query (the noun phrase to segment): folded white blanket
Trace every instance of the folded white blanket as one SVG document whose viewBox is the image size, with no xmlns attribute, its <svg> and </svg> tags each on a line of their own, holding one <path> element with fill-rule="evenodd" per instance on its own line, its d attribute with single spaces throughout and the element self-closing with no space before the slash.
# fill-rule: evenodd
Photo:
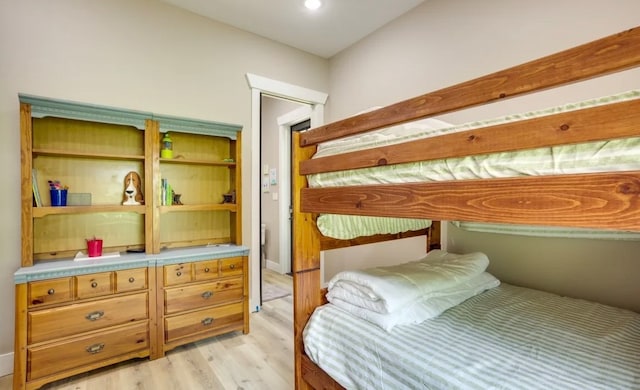
<svg viewBox="0 0 640 390">
<path fill-rule="evenodd" d="M 438 316 L 449 308 L 456 306 L 464 301 L 489 289 L 496 287 L 500 285 L 500 281 L 492 275 L 484 271 L 483 273 L 457 285 L 443 291 L 441 296 L 424 298 L 419 299 L 403 308 L 391 313 L 385 314 L 375 312 L 352 304 L 339 298 L 335 298 L 329 299 L 331 303 L 353 315 L 375 324 L 385 330 L 390 331 L 397 325 L 418 324 L 424 321 Z"/>
<path fill-rule="evenodd" d="M 329 281 L 327 299 L 337 298 L 363 308 L 384 314 L 393 312 L 420 298 L 427 298 L 440 296 L 444 290 L 466 281 L 484 272 L 490 262 L 485 254 L 478 252 L 467 254 L 453 254 L 438 249 L 430 252 L 420 260 L 393 266 L 379 267 L 362 270 L 342 271 L 335 276 Z"/>
</svg>

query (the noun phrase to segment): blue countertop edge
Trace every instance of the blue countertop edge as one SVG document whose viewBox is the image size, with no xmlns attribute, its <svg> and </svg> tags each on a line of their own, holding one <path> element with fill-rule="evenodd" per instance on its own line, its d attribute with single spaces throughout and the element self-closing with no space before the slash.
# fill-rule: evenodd
<svg viewBox="0 0 640 390">
<path fill-rule="evenodd" d="M 121 253 L 120 257 L 90 260 L 75 261 L 71 259 L 41 262 L 29 267 L 21 267 L 14 274 L 15 285 L 29 282 L 101 272 L 105 272 L 144 267 L 151 267 L 188 262 L 237 256 L 248 256 L 249 248 L 244 246 L 230 245 L 211 245 L 209 246 L 172 249 L 166 249 L 157 254 L 131 253 Z"/>
</svg>

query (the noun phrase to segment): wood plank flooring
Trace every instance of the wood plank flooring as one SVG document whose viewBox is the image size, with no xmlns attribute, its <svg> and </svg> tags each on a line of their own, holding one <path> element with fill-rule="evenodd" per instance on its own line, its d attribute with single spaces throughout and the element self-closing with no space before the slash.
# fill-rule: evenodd
<svg viewBox="0 0 640 390">
<path fill-rule="evenodd" d="M 292 295 L 264 303 L 260 312 L 250 313 L 250 332 L 247 336 L 239 332 L 216 337 L 179 347 L 167 353 L 165 357 L 151 361 L 144 359 L 129 361 L 44 385 L 41 389 L 54 390 L 88 390 L 92 389 L 111 390 L 145 389 L 154 390 L 189 390 L 208 389 L 249 390 L 254 389 L 285 390 L 294 389 L 292 304 Z M 281 288 L 292 290 L 292 278 L 264 269 L 264 283 L 272 283 Z M 11 389 L 12 375 L 0 378 L 0 390 Z"/>
</svg>

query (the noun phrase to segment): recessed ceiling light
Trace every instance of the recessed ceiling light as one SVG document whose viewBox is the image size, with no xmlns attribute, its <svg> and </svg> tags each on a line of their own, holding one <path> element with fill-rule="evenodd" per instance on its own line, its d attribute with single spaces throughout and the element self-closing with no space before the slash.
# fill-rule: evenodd
<svg viewBox="0 0 640 390">
<path fill-rule="evenodd" d="M 305 7 L 311 10 L 315 10 L 321 7 L 322 4 L 320 0 L 305 0 Z"/>
</svg>

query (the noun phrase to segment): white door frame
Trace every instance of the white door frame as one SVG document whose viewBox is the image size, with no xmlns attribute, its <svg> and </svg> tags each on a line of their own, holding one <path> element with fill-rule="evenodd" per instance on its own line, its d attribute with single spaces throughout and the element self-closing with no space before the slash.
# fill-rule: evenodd
<svg viewBox="0 0 640 390">
<path fill-rule="evenodd" d="M 250 246 L 251 250 L 249 255 L 250 271 L 250 291 L 249 306 L 251 311 L 258 311 L 260 307 L 260 270 L 261 266 L 260 259 L 260 187 L 259 183 L 261 178 L 260 159 L 255 155 L 260 148 L 260 136 L 261 126 L 260 122 L 261 100 L 261 95 L 264 94 L 309 104 L 311 109 L 310 118 L 312 128 L 324 124 L 324 107 L 328 94 L 249 73 L 247 73 L 246 78 L 252 92 L 252 102 L 251 107 L 252 117 L 250 133 L 252 155 L 251 160 L 251 197 L 249 213 L 243 213 L 243 215 L 250 215 Z M 280 171 L 285 173 L 286 169 Z"/>
</svg>

